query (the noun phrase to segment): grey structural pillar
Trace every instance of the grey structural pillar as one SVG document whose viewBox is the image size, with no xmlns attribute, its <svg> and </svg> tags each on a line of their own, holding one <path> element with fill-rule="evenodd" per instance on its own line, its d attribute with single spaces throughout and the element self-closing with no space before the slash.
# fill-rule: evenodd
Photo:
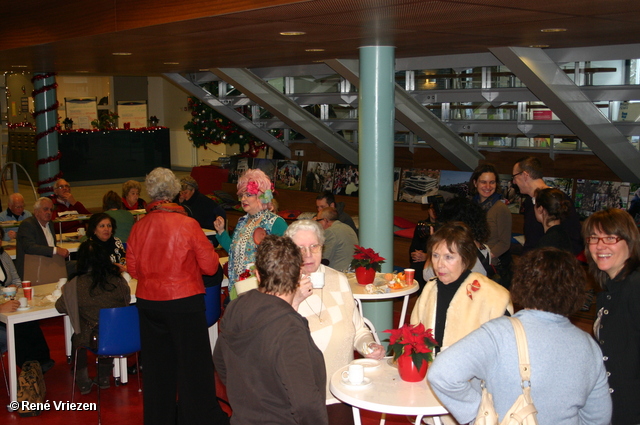
<svg viewBox="0 0 640 425">
<path fill-rule="evenodd" d="M 361 246 L 373 249 L 387 260 L 382 267 L 382 272 L 391 272 L 393 267 L 393 208 L 394 127 L 395 113 L 394 91 L 395 87 L 395 48 L 391 46 L 362 46 L 360 50 L 359 121 L 359 239 Z M 363 302 L 364 315 L 372 321 L 382 339 L 389 337 L 381 331 L 393 328 L 393 300 L 388 300 Z"/>
</svg>

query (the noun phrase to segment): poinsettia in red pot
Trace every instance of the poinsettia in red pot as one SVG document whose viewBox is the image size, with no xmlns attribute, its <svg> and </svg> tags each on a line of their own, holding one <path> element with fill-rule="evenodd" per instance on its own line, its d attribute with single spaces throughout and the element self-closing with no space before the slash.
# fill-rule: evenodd
<svg viewBox="0 0 640 425">
<path fill-rule="evenodd" d="M 385 263 L 385 258 L 382 257 L 370 248 L 365 248 L 357 245 L 356 244 L 352 262 L 351 263 L 351 268 L 355 270 L 356 278 L 357 282 L 362 285 L 366 285 L 372 283 L 375 278 L 375 273 L 381 271 L 381 264 Z"/>
<path fill-rule="evenodd" d="M 433 337 L 433 333 L 432 329 L 426 329 L 422 323 L 417 325 L 404 325 L 399 329 L 387 330 L 383 331 L 391 334 L 389 341 L 389 348 L 393 352 L 395 361 L 397 361 L 398 369 L 401 379 L 410 382 L 417 382 L 421 381 L 425 378 L 427 371 L 429 362 L 433 361 L 433 348 L 439 346 Z"/>
</svg>

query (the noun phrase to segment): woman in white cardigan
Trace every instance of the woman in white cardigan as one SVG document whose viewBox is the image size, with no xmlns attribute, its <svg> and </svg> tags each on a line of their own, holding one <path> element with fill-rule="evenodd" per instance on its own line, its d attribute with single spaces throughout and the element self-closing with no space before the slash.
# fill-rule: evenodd
<svg viewBox="0 0 640 425">
<path fill-rule="evenodd" d="M 435 338 L 443 349 L 455 343 L 487 321 L 505 314 L 513 314 L 513 308 L 508 290 L 485 276 L 469 271 L 476 260 L 476 248 L 471 231 L 463 222 L 453 222 L 446 224 L 430 237 L 427 247 L 427 256 L 436 275 L 427 282 L 411 314 L 411 324 L 423 323 L 425 327 L 433 329 Z"/>
<path fill-rule="evenodd" d="M 361 314 L 355 303 L 346 275 L 321 264 L 324 233 L 322 228 L 317 222 L 310 220 L 298 220 L 290 225 L 284 235 L 290 237 L 301 250 L 303 258 L 302 274 L 309 274 L 316 272 L 325 272 L 325 286 L 320 289 L 302 288 L 294 300 L 293 305 L 308 321 L 312 338 L 323 354 L 327 373 L 327 408 L 330 424 L 341 425 L 353 423 L 352 409 L 334 398 L 328 388 L 331 377 L 338 369 L 350 363 L 354 358 L 354 349 L 367 358 L 381 359 L 385 353 L 384 347 L 375 343 L 372 334 L 363 322 Z"/>
</svg>

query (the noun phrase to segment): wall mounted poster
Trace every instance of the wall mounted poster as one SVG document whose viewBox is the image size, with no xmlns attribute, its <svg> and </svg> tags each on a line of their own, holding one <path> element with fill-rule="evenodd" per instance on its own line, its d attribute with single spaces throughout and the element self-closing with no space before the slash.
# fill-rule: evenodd
<svg viewBox="0 0 640 425">
<path fill-rule="evenodd" d="M 92 97 L 90 98 L 65 98 L 66 116 L 73 120 L 74 128 L 79 129 L 88 129 L 92 128 L 91 121 L 96 120 L 98 116 L 97 111 L 97 97 Z"/>
<path fill-rule="evenodd" d="M 147 117 L 147 105 L 146 101 L 119 101 L 117 102 L 118 126 L 120 128 L 125 128 L 124 123 L 129 123 L 130 128 L 144 128 L 148 126 Z"/>
<path fill-rule="evenodd" d="M 627 182 L 616 182 L 578 179 L 576 185 L 575 206 L 577 211 L 581 218 L 585 218 L 589 216 L 594 212 L 609 208 L 616 208 L 627 209 L 630 191 L 630 184 Z"/>
<path fill-rule="evenodd" d="M 315 162 L 311 161 L 306 163 L 307 165 L 302 189 L 309 192 L 320 193 L 324 191 L 331 191 L 333 186 L 335 163 L 319 162 Z"/>
<path fill-rule="evenodd" d="M 302 167 L 303 163 L 300 161 L 278 160 L 277 165 L 275 184 L 276 189 L 283 189 L 300 190 L 301 186 Z"/>
<path fill-rule="evenodd" d="M 399 201 L 403 201 L 424 204 L 428 203 L 428 197 L 437 194 L 440 176 L 440 170 L 422 169 L 412 169 L 403 169 L 400 185 Z"/>
<path fill-rule="evenodd" d="M 229 167 L 229 172 L 228 183 L 237 183 L 239 178 L 245 171 L 251 167 L 252 162 L 252 158 L 241 157 L 237 156 L 233 156 L 230 160 Z"/>
<path fill-rule="evenodd" d="M 457 196 L 466 197 L 470 194 L 469 189 L 469 181 L 473 173 L 472 172 L 458 171 L 443 170 L 440 172 L 439 189 L 438 194 L 442 195 L 445 201 Z"/>
<path fill-rule="evenodd" d="M 276 168 L 277 164 L 277 160 L 272 159 L 258 158 L 254 158 L 252 168 L 262 170 L 271 180 L 273 182 L 275 178 Z"/>
<path fill-rule="evenodd" d="M 354 196 L 354 197 L 358 196 L 359 186 L 359 171 L 357 166 L 351 165 L 337 164 L 335 168 L 333 184 L 333 193 L 339 195 Z"/>
</svg>

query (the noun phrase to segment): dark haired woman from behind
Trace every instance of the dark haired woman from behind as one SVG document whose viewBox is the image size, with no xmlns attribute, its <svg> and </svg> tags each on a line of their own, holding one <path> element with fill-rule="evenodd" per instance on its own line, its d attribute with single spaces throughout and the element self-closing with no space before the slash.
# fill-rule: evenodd
<svg viewBox="0 0 640 425">
<path fill-rule="evenodd" d="M 228 305 L 221 322 L 221 334 L 214 351 L 215 367 L 226 387 L 233 413 L 232 421 L 236 424 L 287 424 L 326 425 L 325 388 L 326 374 L 323 356 L 311 337 L 307 320 L 299 314 L 292 305 L 300 284 L 303 259 L 300 249 L 291 238 L 267 235 L 258 246 L 256 254 L 256 267 L 259 287 L 242 294 Z"/>
<path fill-rule="evenodd" d="M 100 244 L 90 239 L 81 244 L 78 253 L 78 275 L 73 279 L 63 286 L 63 293 L 56 303 L 56 308 L 59 312 L 69 314 L 74 330 L 72 337 L 73 352 L 77 354 L 77 368 L 76 383 L 82 395 L 90 393 L 94 381 L 89 378 L 88 374 L 86 349 L 75 350 L 79 347 L 88 346 L 92 332 L 98 325 L 99 313 L 100 309 L 107 308 L 123 307 L 130 304 L 130 289 L 126 281 L 122 276 L 118 267 L 112 263 L 107 252 Z M 111 359 L 104 359 L 99 361 L 98 372 L 95 382 L 103 389 L 110 387 Z"/>
<path fill-rule="evenodd" d="M 608 425 L 611 418 L 611 400 L 601 351 L 590 335 L 573 325 L 567 317 L 579 309 L 583 302 L 586 274 L 572 253 L 552 248 L 533 249 L 523 256 L 515 267 L 511 290 L 513 301 L 525 308 L 514 315 L 523 325 L 526 335 L 531 371 L 530 381 L 531 397 L 537 411 L 537 423 L 559 425 Z M 522 390 L 518 362 L 518 353 L 513 326 L 508 318 L 498 318 L 488 322 L 438 355 L 428 372 L 428 380 L 439 399 L 460 424 L 472 422 L 476 417 L 481 400 L 481 394 L 477 379 L 484 379 L 487 390 L 492 394 L 496 411 L 501 421 Z"/>
<path fill-rule="evenodd" d="M 569 235 L 561 225 L 562 221 L 568 217 L 571 205 L 569 200 L 567 200 L 563 192 L 555 188 L 547 188 L 537 191 L 534 200 L 534 210 L 537 221 L 541 223 L 545 232 L 538 242 L 537 247 L 553 247 L 567 251 L 572 253 L 572 243 Z"/>
<path fill-rule="evenodd" d="M 597 295 L 598 314 L 594 326 L 594 334 L 602 349 L 604 362 L 607 371 L 613 404 L 613 412 L 612 425 L 640 424 L 640 234 L 632 218 L 627 212 L 617 209 L 610 209 L 594 213 L 584 223 L 583 234 L 590 271 L 604 290 Z"/>
</svg>

